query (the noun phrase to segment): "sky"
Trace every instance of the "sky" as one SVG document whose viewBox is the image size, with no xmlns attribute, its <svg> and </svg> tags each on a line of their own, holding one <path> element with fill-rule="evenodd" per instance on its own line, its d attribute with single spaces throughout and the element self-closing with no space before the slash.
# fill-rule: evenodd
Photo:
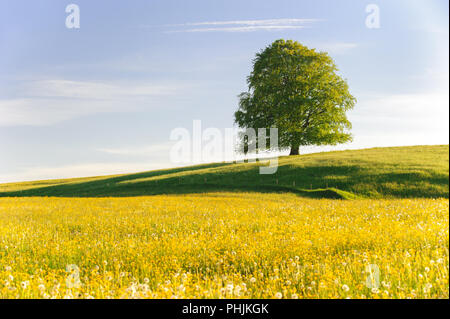
<svg viewBox="0 0 450 319">
<path fill-rule="evenodd" d="M 449 144 L 449 85 L 448 0 L 442 0 L 272 0 L 220 0 L 51 1 L 0 0 L 0 183 L 5 182 L 100 175 L 143 171 L 177 166 L 169 156 L 175 142 L 169 138 L 175 128 L 185 128 L 192 132 L 194 120 L 200 120 L 203 129 L 211 127 L 222 131 L 233 126 L 233 115 L 238 106 L 238 94 L 247 90 L 246 78 L 250 74 L 254 55 L 277 39 L 291 39 L 330 54 L 338 66 L 340 75 L 348 81 L 351 92 L 358 102 L 348 116 L 353 125 L 353 142 L 337 146 L 308 147 L 301 149 L 301 153 L 388 146 Z M 72 3 L 80 8 L 80 28 L 66 28 L 66 6 Z M 366 7 L 374 3 L 379 10 L 379 28 L 368 28 Z"/>
</svg>

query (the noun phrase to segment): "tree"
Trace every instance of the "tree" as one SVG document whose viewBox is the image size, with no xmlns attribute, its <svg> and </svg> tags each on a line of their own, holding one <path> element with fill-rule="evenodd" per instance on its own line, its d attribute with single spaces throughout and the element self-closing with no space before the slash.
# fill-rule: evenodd
<svg viewBox="0 0 450 319">
<path fill-rule="evenodd" d="M 352 109 L 356 100 L 349 92 L 348 83 L 337 74 L 338 70 L 332 58 L 326 52 L 318 52 L 292 40 L 285 41 L 281 39 L 276 41 L 257 54 L 253 62 L 253 70 L 247 80 L 249 90 L 239 95 L 239 108 L 235 115 L 235 122 L 241 128 L 278 128 L 278 144 L 280 149 L 290 149 L 290 155 L 299 155 L 299 146 L 312 145 L 334 145 L 350 141 L 352 137 L 349 132 L 351 125 L 346 115 L 346 111 Z"/>
</svg>

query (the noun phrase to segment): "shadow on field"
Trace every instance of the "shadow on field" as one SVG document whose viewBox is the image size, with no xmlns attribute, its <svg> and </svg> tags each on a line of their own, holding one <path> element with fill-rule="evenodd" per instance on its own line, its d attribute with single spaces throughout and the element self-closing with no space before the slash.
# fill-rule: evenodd
<svg viewBox="0 0 450 319">
<path fill-rule="evenodd" d="M 339 163 L 330 165 L 318 160 L 315 166 L 304 167 L 290 162 L 286 162 L 278 167 L 278 171 L 272 175 L 259 175 L 259 163 L 247 164 L 224 163 L 201 165 L 182 168 L 161 170 L 78 182 L 72 181 L 56 185 L 35 188 L 19 191 L 0 191 L 0 197 L 50 196 L 59 197 L 114 197 L 137 196 L 169 194 L 185 194 L 226 191 L 235 192 L 292 193 L 302 197 L 351 199 L 368 197 L 373 198 L 409 198 L 413 197 L 426 198 L 448 197 L 448 175 L 438 172 L 430 171 L 412 171 L 403 173 L 389 172 L 375 172 L 369 164 L 365 166 L 360 164 L 346 165 Z"/>
</svg>

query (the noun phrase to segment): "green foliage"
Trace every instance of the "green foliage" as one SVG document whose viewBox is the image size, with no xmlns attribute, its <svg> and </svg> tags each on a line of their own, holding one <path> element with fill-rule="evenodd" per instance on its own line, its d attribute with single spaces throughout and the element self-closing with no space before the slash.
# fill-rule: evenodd
<svg viewBox="0 0 450 319">
<path fill-rule="evenodd" d="M 322 153 L 284 157 L 280 157 L 278 171 L 272 175 L 259 175 L 259 166 L 266 163 L 220 163 L 153 171 L 135 174 L 19 183 L 0 184 L 0 197 L 13 196 L 99 197 L 118 196 L 135 196 L 165 194 L 184 194 L 227 191 L 242 192 L 281 193 L 293 193 L 303 197 L 322 198 L 339 198 L 350 199 L 363 197 L 368 198 L 449 198 L 449 145 L 442 146 L 425 146 L 380 148 Z"/>
<path fill-rule="evenodd" d="M 291 148 L 293 154 L 298 154 L 298 147 L 304 145 L 334 145 L 352 140 L 348 131 L 352 126 L 346 116 L 346 111 L 352 109 L 356 100 L 349 92 L 348 83 L 337 74 L 337 68 L 333 60 L 327 53 L 315 51 L 294 41 L 277 40 L 261 52 L 256 55 L 253 66 L 253 70 L 247 80 L 249 88 L 248 92 L 240 93 L 239 109 L 235 114 L 235 122 L 242 128 L 267 128 L 274 127 L 278 128 L 279 140 L 279 147 L 283 149 Z M 256 141 L 247 141 L 251 144 Z"/>
</svg>

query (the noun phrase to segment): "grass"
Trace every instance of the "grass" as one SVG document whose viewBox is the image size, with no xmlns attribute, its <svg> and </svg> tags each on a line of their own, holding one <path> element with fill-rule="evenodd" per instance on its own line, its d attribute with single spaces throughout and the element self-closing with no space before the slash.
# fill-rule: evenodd
<svg viewBox="0 0 450 319">
<path fill-rule="evenodd" d="M 311 154 L 292 157 L 280 157 L 278 172 L 272 175 L 259 175 L 259 163 L 219 163 L 122 175 L 16 183 L 0 184 L 0 197 L 48 196 L 61 197 L 122 197 L 167 194 L 181 194 L 215 192 L 236 192 L 293 193 L 303 197 L 318 198 L 341 198 L 345 199 L 368 198 L 449 198 L 449 145 L 422 146 L 379 148 Z"/>
<path fill-rule="evenodd" d="M 448 246 L 448 199 L 338 200 L 300 198 L 292 194 L 225 193 L 166 195 L 120 198 L 0 198 L 0 298 L 449 298 Z"/>
<path fill-rule="evenodd" d="M 123 175 L 0 184 L 0 298 L 449 298 L 449 146 L 444 145 L 385 148 L 323 153 L 279 158 L 279 170 L 273 175 L 259 175 L 259 163 L 220 163 Z"/>
</svg>

